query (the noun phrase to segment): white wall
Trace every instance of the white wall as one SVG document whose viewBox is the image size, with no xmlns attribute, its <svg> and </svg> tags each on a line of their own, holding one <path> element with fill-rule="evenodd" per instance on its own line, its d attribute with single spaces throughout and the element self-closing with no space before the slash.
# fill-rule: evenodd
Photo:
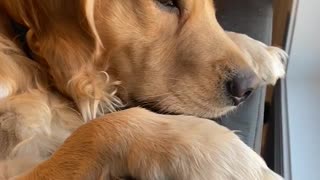
<svg viewBox="0 0 320 180">
<path fill-rule="evenodd" d="M 304 78 L 312 79 L 316 78 L 318 81 L 320 77 L 320 0 L 300 0 L 297 13 L 298 11 L 296 22 L 293 38 L 292 48 L 290 56 L 291 56 L 291 60 L 289 66 L 289 70 L 288 75 L 290 79 L 298 78 L 299 79 L 306 79 Z"/>
<path fill-rule="evenodd" d="M 291 49 L 290 59 L 287 82 L 288 98 L 289 134 L 290 134 L 292 174 L 293 180 L 320 180 L 320 7 L 320 0 L 300 0 L 298 8 L 298 11 Z"/>
</svg>

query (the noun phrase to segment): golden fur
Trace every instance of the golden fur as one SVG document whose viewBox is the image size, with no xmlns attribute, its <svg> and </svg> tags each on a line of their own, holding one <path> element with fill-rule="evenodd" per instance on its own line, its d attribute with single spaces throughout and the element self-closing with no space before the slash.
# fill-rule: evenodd
<svg viewBox="0 0 320 180">
<path fill-rule="evenodd" d="M 40 162 L 46 160 L 76 128 L 80 127 L 50 159 L 37 167 L 22 179 L 93 179 L 102 178 L 107 179 L 130 176 L 140 179 L 246 179 L 278 179 L 279 177 L 269 170 L 259 156 L 247 147 L 230 131 L 210 121 L 193 117 L 160 115 L 138 108 L 112 113 L 120 108 L 135 106 L 149 107 L 163 113 L 182 114 L 208 118 L 218 117 L 235 108 L 228 95 L 225 85 L 233 76 L 244 71 L 253 71 L 264 84 L 274 84 L 277 79 L 284 76 L 285 54 L 281 49 L 267 46 L 244 35 L 223 31 L 215 18 L 215 11 L 211 0 L 181 0 L 181 9 L 168 10 L 157 1 L 151 0 L 70 0 L 66 1 L 60 0 L 2 0 L 0 6 L 14 22 L 21 24 L 28 29 L 26 39 L 36 62 L 27 58 L 14 40 L 5 16 L 1 15 L 4 31 L 0 35 L 0 157 L 3 162 L 0 166 L 0 177 L 8 178 L 29 171 Z M 101 117 L 83 126 L 82 123 Z"/>
<path fill-rule="evenodd" d="M 209 118 L 221 116 L 234 108 L 223 84 L 235 74 L 250 68 L 246 62 L 246 57 L 222 29 L 214 17 L 214 8 L 211 0 L 186 0 L 183 4 L 183 11 L 179 14 L 163 10 L 154 0 L 104 1 L 83 1 L 74 0 L 66 2 L 59 0 L 49 0 L 45 3 L 40 0 L 28 1 L 4 1 L 11 16 L 29 28 L 28 35 L 28 43 L 34 53 L 48 64 L 50 73 L 58 89 L 75 101 L 84 118 L 89 120 L 116 109 L 123 104 L 127 105 L 136 102 L 153 106 L 160 111 L 174 113 L 194 115 Z M 117 97 L 113 96 L 118 89 Z"/>
<path fill-rule="evenodd" d="M 73 104 L 55 92 L 50 92 L 47 75 L 39 64 L 27 58 L 25 54 L 20 49 L 17 43 L 12 41 L 13 37 L 4 15 L 0 14 L 0 23 L 1 27 L 0 34 L 0 157 L 1 161 L 22 160 L 28 160 L 28 166 L 15 164 L 12 174 L 18 174 L 24 171 L 32 166 L 36 163 L 45 159 L 53 153 L 74 130 L 84 123 L 80 115 L 73 108 Z M 0 169 L 0 180 L 2 174 Z"/>
<path fill-rule="evenodd" d="M 167 179 L 200 180 L 204 180 L 215 179 L 219 180 L 232 179 L 280 179 L 280 177 L 273 173 L 265 164 L 261 158 L 248 147 L 231 131 L 211 121 L 194 117 L 161 115 L 157 114 L 138 108 L 133 108 L 128 110 L 112 113 L 102 118 L 93 121 L 79 128 L 49 160 L 39 166 L 26 176 L 17 179 L 29 180 L 38 179 L 98 179 L 114 179 L 128 175 L 143 180 L 163 180 Z"/>
</svg>

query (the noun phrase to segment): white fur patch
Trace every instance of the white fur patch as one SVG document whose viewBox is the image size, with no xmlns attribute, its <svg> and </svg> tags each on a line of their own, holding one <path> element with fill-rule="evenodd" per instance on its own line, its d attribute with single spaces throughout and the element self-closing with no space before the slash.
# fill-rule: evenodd
<svg viewBox="0 0 320 180">
<path fill-rule="evenodd" d="M 286 51 L 285 53 L 282 49 L 275 47 L 269 47 L 268 50 L 272 58 L 271 60 L 270 58 L 270 68 L 273 75 L 273 80 L 272 84 L 274 84 L 275 83 L 277 79 L 282 78 L 285 76 L 286 72 L 286 66 L 287 62 L 286 62 L 288 57 L 287 56 Z"/>
<path fill-rule="evenodd" d="M 10 95 L 10 91 L 9 88 L 5 87 L 7 86 L 1 85 L 0 86 L 0 99 L 7 97 Z"/>
</svg>

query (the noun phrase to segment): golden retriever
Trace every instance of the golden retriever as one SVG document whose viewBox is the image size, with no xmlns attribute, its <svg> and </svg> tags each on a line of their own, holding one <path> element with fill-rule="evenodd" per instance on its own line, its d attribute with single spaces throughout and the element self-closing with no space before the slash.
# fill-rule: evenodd
<svg viewBox="0 0 320 180">
<path fill-rule="evenodd" d="M 6 177 L 12 177 L 24 172 L 50 156 L 71 132 L 85 122 L 99 118 L 79 128 L 50 159 L 37 167 L 21 179 L 109 179 L 129 176 L 138 179 L 273 179 L 280 178 L 269 170 L 261 158 L 241 142 L 234 133 L 208 120 L 196 118 L 216 118 L 234 109 L 240 104 L 261 84 L 274 84 L 277 79 L 284 76 L 284 52 L 277 48 L 267 46 L 244 35 L 223 31 L 215 17 L 214 5 L 211 0 L 64 0 L 2 0 L 0 4 L 1 9 L 7 12 L 10 18 L 28 29 L 26 40 L 36 62 L 26 58 L 7 33 L 2 33 L 0 67 L 14 67 L 0 69 L 0 89 L 3 93 L 0 106 L 1 132 L 5 138 L 1 139 L 1 158 L 6 161 L 1 165 Z M 148 107 L 158 113 L 175 115 L 160 115 L 138 108 L 111 113 L 119 109 L 134 106 Z M 183 114 L 192 116 L 179 116 L 175 114 Z M 2 24 L 4 28 L 9 24 Z"/>
</svg>

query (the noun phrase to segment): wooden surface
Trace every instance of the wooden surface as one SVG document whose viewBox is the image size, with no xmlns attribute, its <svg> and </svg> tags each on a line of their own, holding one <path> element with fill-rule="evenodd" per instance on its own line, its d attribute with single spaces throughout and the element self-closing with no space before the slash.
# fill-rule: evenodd
<svg viewBox="0 0 320 180">
<path fill-rule="evenodd" d="M 274 11 L 274 15 L 273 34 L 273 39 L 272 44 L 280 47 L 284 47 L 286 39 L 286 34 L 290 19 L 290 17 L 292 6 L 292 0 L 273 0 Z"/>
</svg>

